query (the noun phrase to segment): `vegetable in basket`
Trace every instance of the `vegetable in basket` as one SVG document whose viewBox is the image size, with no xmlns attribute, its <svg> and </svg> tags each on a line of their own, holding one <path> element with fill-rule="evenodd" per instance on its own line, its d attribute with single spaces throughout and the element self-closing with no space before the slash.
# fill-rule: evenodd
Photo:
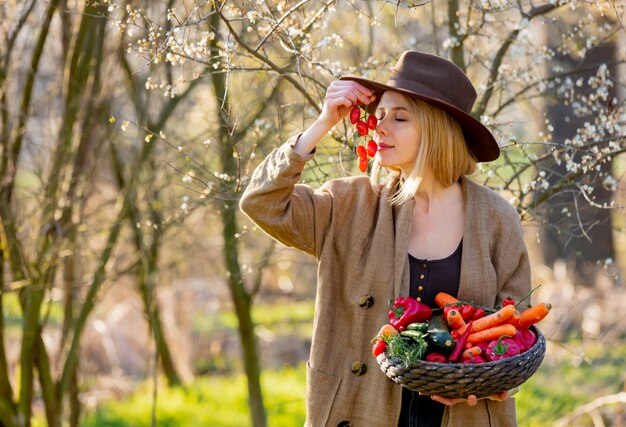
<svg viewBox="0 0 626 427">
<path fill-rule="evenodd" d="M 491 341 L 487 349 L 486 356 L 489 361 L 495 361 L 500 360 L 514 356 L 520 353 L 520 349 L 518 344 L 509 336 L 503 335 L 496 340 Z"/>
<path fill-rule="evenodd" d="M 476 310 L 476 308 L 469 304 L 466 304 L 461 307 L 460 312 L 462 319 L 466 322 L 473 319 L 473 316 Z"/>
<path fill-rule="evenodd" d="M 486 359 L 479 355 L 474 356 L 473 354 L 470 354 L 469 357 L 463 359 L 462 363 L 467 364 L 475 364 L 486 363 L 487 361 Z"/>
<path fill-rule="evenodd" d="M 520 328 L 526 328 L 533 324 L 538 322 L 545 318 L 551 309 L 551 304 L 543 302 L 532 307 L 527 309 L 520 314 L 520 318 L 518 323 Z"/>
<path fill-rule="evenodd" d="M 402 335 L 391 337 L 387 349 L 387 357 L 399 357 L 405 366 L 409 366 L 424 357 L 426 353 L 428 345 L 424 337 L 424 334 L 414 331 L 404 331 Z M 411 334 L 407 336 L 407 332 Z"/>
<path fill-rule="evenodd" d="M 516 331 L 515 327 L 509 324 L 501 324 L 478 332 L 472 333 L 468 337 L 467 341 L 473 344 L 485 341 L 491 341 L 496 339 L 503 335 L 507 335 L 511 336 L 515 335 Z"/>
<path fill-rule="evenodd" d="M 526 328 L 521 328 L 523 329 L 518 329 L 516 333 L 513 338 L 520 347 L 520 352 L 524 352 L 531 348 L 535 343 L 537 339 L 536 333 Z"/>
<path fill-rule="evenodd" d="M 444 354 L 436 352 L 432 352 L 428 354 L 427 355 L 425 359 L 428 362 L 446 363 L 448 361 L 448 357 Z"/>
<path fill-rule="evenodd" d="M 383 353 L 387 347 L 387 343 L 385 341 L 381 340 L 380 341 L 376 341 L 373 347 L 372 352 L 373 356 L 376 357 Z"/>
<path fill-rule="evenodd" d="M 474 321 L 470 321 L 467 326 L 465 333 L 461 336 L 457 342 L 453 352 L 452 353 L 449 358 L 449 361 L 453 363 L 458 361 L 460 359 L 466 343 L 471 332 L 471 327 Z"/>
<path fill-rule="evenodd" d="M 432 350 L 446 354 L 451 353 L 455 347 L 455 341 L 442 315 L 434 315 L 428 326 L 428 334 L 427 339 L 429 347 Z"/>
<path fill-rule="evenodd" d="M 401 297 L 395 299 L 392 306 L 390 301 L 390 309 L 388 314 L 389 318 L 389 322 L 395 329 L 400 330 L 405 329 L 410 323 L 423 322 L 430 320 L 432 317 L 432 309 L 427 305 L 413 298 L 407 297 Z"/>
<path fill-rule="evenodd" d="M 398 331 L 391 325 L 390 324 L 386 324 L 381 327 L 381 328 L 376 336 L 372 341 L 373 342 L 379 340 L 383 340 L 388 343 L 390 337 L 399 335 Z"/>
</svg>

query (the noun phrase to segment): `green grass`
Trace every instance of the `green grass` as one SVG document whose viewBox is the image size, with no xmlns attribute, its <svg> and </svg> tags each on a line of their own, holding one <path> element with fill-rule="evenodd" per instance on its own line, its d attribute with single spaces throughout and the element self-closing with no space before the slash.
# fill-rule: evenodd
<svg viewBox="0 0 626 427">
<path fill-rule="evenodd" d="M 196 427 L 201 426 L 226 427 L 250 425 L 245 379 L 243 375 L 234 376 L 217 376 L 198 379 L 186 388 L 167 388 L 163 386 L 158 390 L 156 417 L 158 426 Z M 285 368 L 279 371 L 267 371 L 262 376 L 262 384 L 265 391 L 265 403 L 269 426 L 279 427 L 302 426 L 305 420 L 304 409 L 305 369 L 304 363 L 297 368 Z M 83 423 L 83 427 L 132 427 L 149 426 L 152 408 L 152 385 L 144 382 L 128 399 L 106 402 L 87 415 Z"/>
<path fill-rule="evenodd" d="M 520 427 L 539 427 L 550 425 L 556 420 L 568 414 L 578 407 L 604 395 L 617 393 L 623 390 L 624 384 L 624 372 L 626 372 L 626 362 L 623 355 L 626 354 L 626 344 L 605 345 L 595 344 L 585 346 L 584 358 L 580 358 L 580 344 L 568 343 L 567 348 L 569 357 L 564 357 L 557 361 L 545 361 L 536 374 L 522 386 L 522 391 L 517 397 L 517 408 Z M 584 426 L 583 422 L 590 418 L 576 420 L 575 426 Z"/>
<path fill-rule="evenodd" d="M 626 344 L 607 346 L 594 345 L 585 349 L 586 358 L 582 364 L 574 363 L 578 352 L 576 344 L 567 344 L 572 350 L 569 356 L 558 361 L 546 360 L 539 370 L 522 388 L 521 392 L 516 396 L 519 427 L 540 427 L 552 425 L 554 421 L 569 413 L 579 406 L 601 396 L 618 392 L 622 389 L 626 364 L 622 355 L 626 353 Z M 213 427 L 250 426 L 245 380 L 244 375 L 202 377 L 186 388 L 167 389 L 164 385 L 159 390 L 157 405 L 157 426 L 190 426 L 209 425 Z M 262 380 L 269 427 L 298 427 L 304 424 L 305 366 L 303 362 L 299 367 L 264 372 Z M 150 426 L 151 400 L 151 386 L 147 383 L 137 389 L 133 395 L 121 401 L 111 401 L 104 403 L 86 417 L 83 427 L 101 426 L 106 427 Z"/>
</svg>

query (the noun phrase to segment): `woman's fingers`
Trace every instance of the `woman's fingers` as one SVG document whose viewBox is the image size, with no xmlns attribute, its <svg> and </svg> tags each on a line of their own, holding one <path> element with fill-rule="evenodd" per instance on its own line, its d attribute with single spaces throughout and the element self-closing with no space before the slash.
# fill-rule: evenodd
<svg viewBox="0 0 626 427">
<path fill-rule="evenodd" d="M 327 91 L 327 97 L 338 96 L 344 96 L 352 99 L 355 104 L 361 103 L 366 105 L 372 102 L 373 91 L 355 82 L 349 81 L 333 81 Z"/>
<path fill-rule="evenodd" d="M 326 98 L 331 99 L 339 97 L 344 97 L 350 99 L 354 105 L 361 104 L 368 104 L 371 102 L 371 98 L 368 96 L 366 96 L 361 93 L 357 91 L 345 90 L 341 90 L 328 95 Z"/>
<path fill-rule="evenodd" d="M 509 393 L 508 391 L 504 391 L 490 396 L 489 397 L 490 400 L 503 401 L 507 400 L 509 397 Z"/>
<path fill-rule="evenodd" d="M 375 98 L 372 91 L 364 86 L 352 81 L 343 81 L 337 80 L 332 82 L 327 89 L 324 105 L 318 121 L 323 124 L 331 128 L 349 113 L 351 108 L 357 105 L 362 104 L 366 105 L 371 103 Z"/>
<path fill-rule="evenodd" d="M 431 399 L 441 403 L 445 405 L 450 406 L 457 404 L 457 403 L 466 402 L 466 399 L 458 398 L 446 398 L 442 396 L 437 395 L 433 395 L 432 394 Z"/>
<path fill-rule="evenodd" d="M 337 108 L 341 107 L 345 107 L 347 108 L 352 107 L 354 101 L 346 97 L 340 97 L 329 100 L 329 106 Z"/>
<path fill-rule="evenodd" d="M 454 405 L 458 403 L 465 403 L 471 406 L 475 406 L 479 400 L 487 399 L 500 401 L 504 401 L 508 399 L 509 395 L 508 391 L 504 391 L 487 397 L 477 398 L 476 395 L 470 395 L 466 398 L 446 398 L 442 396 L 436 395 L 432 395 L 431 399 L 444 404 L 450 406 Z"/>
</svg>

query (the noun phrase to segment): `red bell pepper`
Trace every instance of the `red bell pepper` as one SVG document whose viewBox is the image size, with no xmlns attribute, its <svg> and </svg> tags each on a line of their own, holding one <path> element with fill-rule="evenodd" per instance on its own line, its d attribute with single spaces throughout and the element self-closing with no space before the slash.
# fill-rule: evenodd
<svg viewBox="0 0 626 427">
<path fill-rule="evenodd" d="M 441 353 L 434 352 L 431 352 L 426 356 L 425 360 L 428 362 L 446 363 L 448 360 L 447 356 Z"/>
<path fill-rule="evenodd" d="M 520 348 L 520 353 L 524 352 L 531 348 L 535 344 L 537 337 L 535 333 L 527 328 L 521 328 L 523 329 L 518 329 L 516 333 L 513 338 Z"/>
<path fill-rule="evenodd" d="M 464 358 L 462 363 L 467 364 L 475 364 L 488 362 L 483 357 L 479 355 L 475 356 L 473 354 L 468 358 Z"/>
<path fill-rule="evenodd" d="M 431 320 L 432 316 L 432 309 L 427 305 L 413 298 L 407 297 L 405 298 L 397 298 L 393 301 L 393 305 L 388 314 L 391 325 L 398 330 L 407 326 L 412 323 L 418 323 Z"/>
<path fill-rule="evenodd" d="M 491 361 L 495 361 L 511 357 L 520 353 L 520 348 L 518 344 L 512 339 L 507 335 L 502 335 L 496 340 L 491 341 L 488 346 L 487 351 L 485 354 L 486 358 Z"/>
</svg>

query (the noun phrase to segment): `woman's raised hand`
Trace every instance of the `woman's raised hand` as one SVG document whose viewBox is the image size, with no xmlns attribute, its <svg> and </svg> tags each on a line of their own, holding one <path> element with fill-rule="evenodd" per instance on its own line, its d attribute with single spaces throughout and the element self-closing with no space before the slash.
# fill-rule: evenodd
<svg viewBox="0 0 626 427">
<path fill-rule="evenodd" d="M 331 83 L 327 90 L 322 111 L 316 122 L 303 132 L 292 148 L 301 155 L 311 154 L 321 139 L 330 129 L 347 115 L 354 106 L 361 104 L 367 105 L 374 101 L 375 97 L 372 91 L 359 83 L 352 81 L 348 81 L 336 80 Z"/>
<path fill-rule="evenodd" d="M 319 117 L 318 121 L 327 125 L 330 129 L 347 115 L 354 106 L 361 104 L 367 105 L 374 101 L 375 97 L 373 91 L 358 83 L 353 81 L 343 80 L 337 80 L 330 83 L 327 90 L 322 111 Z"/>
</svg>

